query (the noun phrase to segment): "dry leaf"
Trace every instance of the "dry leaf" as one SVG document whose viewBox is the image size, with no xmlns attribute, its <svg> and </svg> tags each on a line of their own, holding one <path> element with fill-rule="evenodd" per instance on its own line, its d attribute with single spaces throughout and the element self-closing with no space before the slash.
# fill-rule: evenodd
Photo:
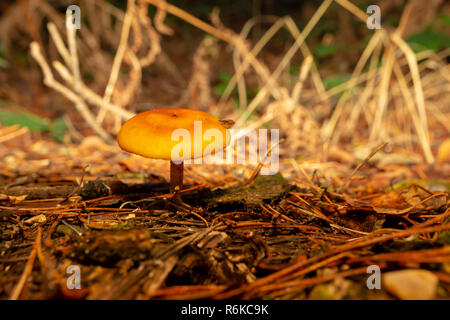
<svg viewBox="0 0 450 320">
<path fill-rule="evenodd" d="M 27 224 L 39 223 L 43 223 L 47 221 L 47 219 L 45 215 L 44 214 L 40 214 L 40 215 L 35 216 L 24 221 Z"/>
<path fill-rule="evenodd" d="M 28 195 L 12 196 L 13 195 L 0 194 L 0 200 L 10 200 L 8 201 L 12 204 L 18 204 L 24 201 Z"/>
</svg>

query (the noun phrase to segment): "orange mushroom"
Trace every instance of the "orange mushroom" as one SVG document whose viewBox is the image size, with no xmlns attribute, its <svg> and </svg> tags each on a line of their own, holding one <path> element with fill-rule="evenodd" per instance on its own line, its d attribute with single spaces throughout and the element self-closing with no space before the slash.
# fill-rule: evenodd
<svg viewBox="0 0 450 320">
<path fill-rule="evenodd" d="M 140 113 L 125 122 L 119 132 L 117 139 L 119 145 L 123 150 L 149 158 L 170 160 L 170 193 L 181 190 L 183 182 L 183 160 L 203 158 L 213 152 L 217 153 L 227 146 L 229 138 L 227 134 L 227 121 L 223 122 L 210 114 L 202 111 L 179 108 L 169 108 L 152 110 Z"/>
</svg>

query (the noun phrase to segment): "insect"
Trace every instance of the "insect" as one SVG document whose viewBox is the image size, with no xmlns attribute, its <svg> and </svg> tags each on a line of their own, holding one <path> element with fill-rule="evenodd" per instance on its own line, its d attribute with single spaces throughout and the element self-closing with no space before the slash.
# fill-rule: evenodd
<svg viewBox="0 0 450 320">
<path fill-rule="evenodd" d="M 233 120 L 219 120 L 222 124 L 224 127 L 228 129 L 232 127 L 235 123 Z"/>
</svg>

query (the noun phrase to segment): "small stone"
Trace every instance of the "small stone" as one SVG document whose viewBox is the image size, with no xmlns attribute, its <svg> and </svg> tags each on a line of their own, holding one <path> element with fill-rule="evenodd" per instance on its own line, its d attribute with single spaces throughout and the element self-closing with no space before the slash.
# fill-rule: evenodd
<svg viewBox="0 0 450 320">
<path fill-rule="evenodd" d="M 435 297 L 438 284 L 438 280 L 437 276 L 427 270 L 415 269 L 406 269 L 404 270 L 388 272 L 383 275 L 383 284 L 387 291 L 401 299 L 408 300 L 429 300 Z"/>
<path fill-rule="evenodd" d="M 27 224 L 39 223 L 43 223 L 47 221 L 47 219 L 45 215 L 44 214 L 40 214 L 40 215 L 35 216 L 28 219 L 24 221 Z"/>
<path fill-rule="evenodd" d="M 447 262 L 442 264 L 442 268 L 445 272 L 450 274 L 450 262 Z"/>
</svg>

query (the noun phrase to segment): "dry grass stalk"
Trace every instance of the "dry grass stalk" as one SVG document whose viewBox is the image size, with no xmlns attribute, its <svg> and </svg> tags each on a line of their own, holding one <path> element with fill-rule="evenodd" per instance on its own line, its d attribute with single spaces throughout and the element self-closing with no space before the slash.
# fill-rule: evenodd
<svg viewBox="0 0 450 320">
<path fill-rule="evenodd" d="M 40 244 L 42 236 L 42 229 L 39 227 L 36 238 L 34 243 L 33 248 L 29 256 L 27 263 L 18 283 L 17 283 L 12 292 L 9 299 L 12 300 L 17 300 L 19 299 L 26 282 L 28 278 L 32 271 L 36 256 L 37 252 L 37 249 L 40 248 Z"/>
<path fill-rule="evenodd" d="M 273 120 L 273 125 L 277 124 L 282 128 L 290 121 L 295 129 L 289 129 L 290 133 L 294 131 L 301 132 L 301 128 L 308 128 L 308 122 L 317 126 L 316 114 L 324 112 L 324 107 L 330 111 L 329 98 L 343 92 L 331 114 L 330 120 L 325 122 L 317 132 L 308 135 L 308 142 L 303 137 L 304 145 L 309 145 L 312 136 L 317 135 L 327 148 L 337 144 L 344 137 L 352 136 L 353 130 L 364 120 L 364 125 L 370 132 L 369 142 L 372 146 L 378 142 L 395 136 L 397 124 L 391 120 L 390 105 L 402 106 L 400 99 L 405 99 L 408 112 L 404 113 L 401 106 L 397 112 L 413 119 L 414 129 L 426 161 L 431 164 L 434 160 L 431 150 L 430 139 L 428 132 L 427 109 L 437 110 L 435 104 L 427 102 L 427 98 L 443 92 L 425 86 L 424 79 L 437 79 L 429 74 L 424 76 L 425 65 L 416 62 L 422 59 L 427 59 L 427 65 L 439 64 L 443 57 L 429 51 L 414 54 L 402 37 L 413 6 L 408 6 L 403 13 L 399 27 L 391 35 L 384 29 L 375 32 L 368 45 L 363 52 L 349 80 L 341 85 L 326 91 L 318 73 L 314 66 L 310 68 L 312 79 L 318 94 L 315 100 L 317 104 L 311 109 L 312 115 L 299 120 L 305 112 L 298 100 L 311 94 L 308 90 L 301 94 L 298 89 L 303 87 L 304 78 L 300 77 L 291 94 L 277 80 L 300 48 L 305 58 L 312 56 L 304 41 L 314 27 L 327 10 L 332 1 L 324 1 L 310 20 L 304 30 L 300 32 L 290 17 L 279 18 L 270 16 L 256 17 L 249 20 L 237 37 L 220 23 L 217 12 L 213 13 L 212 20 L 216 28 L 169 4 L 155 0 L 145 0 L 206 32 L 234 46 L 233 62 L 236 70 L 224 93 L 220 98 L 219 103 L 223 103 L 230 98 L 231 91 L 237 85 L 240 105 L 244 107 L 244 111 L 236 122 L 237 127 L 245 126 L 253 128 Z M 295 41 L 272 74 L 267 77 L 267 69 L 261 68 L 262 62 L 257 63 L 256 57 L 274 36 L 284 25 L 293 36 Z M 245 73 L 251 65 L 264 84 L 254 99 L 247 104 Z M 252 27 L 263 22 L 269 22 L 273 24 L 249 51 L 245 42 Z M 336 2 L 364 23 L 368 15 L 348 0 L 337 0 Z M 248 117 L 263 103 L 268 103 L 261 117 L 249 124 Z M 399 77 L 404 64 L 408 66 L 410 72 L 405 74 L 401 83 L 393 81 L 392 73 Z M 414 99 L 407 93 L 410 79 L 413 83 Z M 442 73 L 443 78 L 447 77 L 440 66 L 433 74 Z M 380 54 L 384 50 L 381 67 L 377 67 Z M 397 60 L 399 49 L 405 55 Z M 395 138 L 390 142 L 401 143 L 402 139 Z M 301 133 L 291 140 L 302 140 Z M 445 111 L 438 109 L 438 115 L 445 115 Z M 442 117 L 434 116 L 442 124 Z M 367 64 L 368 72 L 362 72 Z M 292 117 L 292 109 L 297 115 Z"/>
<path fill-rule="evenodd" d="M 300 35 L 296 38 L 294 43 L 285 55 L 274 72 L 273 72 L 272 76 L 268 78 L 266 83 L 259 91 L 255 98 L 250 103 L 245 111 L 241 116 L 236 122 L 236 126 L 238 127 L 243 124 L 246 120 L 253 112 L 266 96 L 268 87 L 275 85 L 274 83 L 284 69 L 297 51 L 301 46 L 308 35 L 319 20 L 323 15 L 331 3 L 331 0 L 325 0 L 317 10 L 313 16 L 309 21 Z"/>
<path fill-rule="evenodd" d="M 94 131 L 102 137 L 105 141 L 112 142 L 112 139 L 108 133 L 96 123 L 95 119 L 85 103 L 76 93 L 67 87 L 56 81 L 52 74 L 51 70 L 44 57 L 43 57 L 38 44 L 35 41 L 30 44 L 31 53 L 32 57 L 37 61 L 41 68 L 44 75 L 44 83 L 49 87 L 55 90 L 63 95 L 67 98 L 74 103 L 77 109 L 86 121 Z"/>
<path fill-rule="evenodd" d="M 80 66 L 78 52 L 86 52 L 86 45 L 94 50 L 98 56 L 100 78 L 104 78 L 105 62 L 99 47 L 101 33 L 95 27 L 92 34 L 88 29 L 84 28 L 82 33 L 84 41 L 76 38 L 76 30 L 68 28 L 66 32 L 68 37 L 68 49 L 61 38 L 57 25 L 62 25 L 62 20 L 47 3 L 45 7 L 46 13 L 55 19 L 55 23 L 49 23 L 48 28 L 52 40 L 64 63 L 55 60 L 52 65 L 67 84 L 66 86 L 58 82 L 53 76 L 51 69 L 38 46 L 34 43 L 30 45 L 32 54 L 40 66 L 44 74 L 44 83 L 65 96 L 74 103 L 76 108 L 81 114 L 91 128 L 106 141 L 113 142 L 110 134 L 118 131 L 123 120 L 130 118 L 135 113 L 125 110 L 125 106 L 128 105 L 140 86 L 142 68 L 153 63 L 157 55 L 161 51 L 159 43 L 159 35 L 155 32 L 147 15 L 148 4 L 143 1 L 130 0 L 125 14 L 108 4 L 99 4 L 103 18 L 113 15 L 115 19 L 123 21 L 120 33 L 119 44 L 112 65 L 104 92 L 103 97 L 86 86 L 81 78 Z M 123 86 L 120 74 L 123 62 L 131 66 L 128 79 Z M 99 111 L 95 117 L 89 106 L 90 105 L 96 106 Z M 108 126 L 108 122 L 103 123 L 107 116 L 114 122 L 112 127 Z M 133 27 L 133 45 L 129 45 L 130 39 L 129 35 Z M 137 55 L 145 46 L 149 49 L 142 55 Z M 88 12 L 94 10 L 92 5 L 88 5 Z M 146 36 L 142 38 L 141 25 Z M 109 42 L 115 42 L 114 38 L 109 37 Z M 106 23 L 111 23 L 111 19 L 106 19 Z M 80 48 L 77 43 L 81 44 Z"/>
<path fill-rule="evenodd" d="M 212 95 L 210 83 L 211 83 L 211 57 L 217 56 L 218 50 L 217 39 L 211 37 L 207 37 L 202 40 L 193 57 L 192 75 L 188 85 L 187 90 L 176 104 L 181 106 L 190 105 L 207 110 L 212 102 Z"/>
<path fill-rule="evenodd" d="M 446 52 L 436 54 L 430 51 L 413 53 L 402 37 L 414 9 L 408 5 L 402 16 L 399 27 L 391 34 L 385 29 L 376 31 L 361 56 L 348 81 L 329 90 L 325 90 L 321 77 L 314 64 L 309 64 L 313 57 L 304 41 L 333 2 L 329 0 L 323 2 L 301 32 L 290 17 L 279 18 L 271 16 L 255 17 L 247 22 L 239 35 L 222 25 L 216 10 L 211 17 L 212 25 L 200 20 L 179 8 L 161 0 L 130 0 L 125 14 L 107 3 L 88 5 L 90 16 L 97 6 L 102 8 L 102 21 L 108 25 L 112 17 L 122 22 L 122 28 L 109 37 L 109 42 L 119 44 L 109 76 L 102 72 L 102 77 L 108 79 L 103 97 L 86 87 L 77 74 L 76 49 L 84 56 L 89 48 L 98 48 L 99 29 L 95 28 L 82 34 L 79 45 L 73 43 L 74 36 L 68 35 L 69 49 L 66 48 L 56 28 L 63 22 L 48 5 L 43 6 L 47 16 L 52 16 L 57 24 L 49 26 L 49 32 L 65 64 L 55 61 L 53 66 L 69 86 L 63 88 L 50 82 L 72 100 L 94 130 L 105 139 L 107 134 L 116 132 L 121 122 L 134 114 L 124 109 L 130 102 L 140 86 L 142 68 L 154 62 L 156 56 L 161 52 L 159 34 L 155 31 L 147 14 L 148 3 L 157 6 L 157 13 L 153 19 L 154 27 L 162 34 L 173 34 L 172 30 L 163 23 L 167 13 L 177 16 L 196 27 L 231 45 L 234 49 L 233 56 L 235 72 L 219 102 L 221 104 L 229 100 L 231 91 L 237 86 L 240 105 L 243 111 L 236 122 L 236 127 L 254 127 L 269 122 L 283 130 L 290 121 L 288 140 L 293 142 L 295 151 L 287 156 L 295 156 L 297 151 L 306 150 L 310 152 L 312 147 L 324 142 L 325 149 L 337 144 L 343 139 L 355 139 L 351 133 L 358 127 L 365 128 L 370 136 L 358 136 L 373 146 L 381 140 L 391 139 L 391 143 L 415 144 L 416 139 L 428 164 L 434 161 L 428 129 L 430 118 L 448 129 L 448 124 L 442 120 L 447 114 L 446 108 L 440 106 L 433 100 L 449 92 L 448 66 L 445 62 Z M 279 30 L 285 27 L 295 40 L 272 73 L 258 56 Z M 191 78 L 188 93 L 195 86 L 199 87 L 201 105 L 208 105 L 212 101 L 206 67 L 200 61 L 200 47 L 195 59 L 194 75 L 202 70 L 203 80 Z M 299 49 L 305 58 L 297 80 L 290 89 L 282 84 L 283 74 Z M 250 65 L 263 85 L 254 99 L 248 103 L 246 79 Z M 261 23 L 272 23 L 265 34 L 251 47 L 247 38 L 252 28 Z M 335 0 L 339 5 L 364 23 L 368 15 L 348 0 Z M 129 80 L 125 82 L 120 79 L 119 72 L 124 61 L 130 67 Z M 89 105 L 97 106 L 99 112 L 92 121 Z M 114 123 L 111 128 L 106 121 L 102 127 L 106 115 L 110 115 Z M 314 90 L 306 85 L 307 75 L 311 75 Z M 334 109 L 331 98 L 342 93 Z M 411 117 L 412 126 L 398 118 Z M 398 136 L 399 125 L 406 131 L 402 137 Z M 306 99 L 311 106 L 307 109 L 302 106 Z M 382 52 L 381 67 L 376 67 Z M 262 104 L 267 105 L 259 112 L 255 112 Z M 391 108 L 397 108 L 397 114 L 392 115 Z M 80 96 L 76 98 L 69 94 L 67 90 Z M 325 116 L 329 117 L 329 121 L 320 122 Z M 253 120 L 248 122 L 249 115 L 254 115 Z M 307 140 L 303 132 L 309 132 Z M 148 51 L 142 56 L 145 46 Z M 367 65 L 368 71 L 362 72 Z M 398 58 L 399 52 L 404 54 Z"/>
</svg>

